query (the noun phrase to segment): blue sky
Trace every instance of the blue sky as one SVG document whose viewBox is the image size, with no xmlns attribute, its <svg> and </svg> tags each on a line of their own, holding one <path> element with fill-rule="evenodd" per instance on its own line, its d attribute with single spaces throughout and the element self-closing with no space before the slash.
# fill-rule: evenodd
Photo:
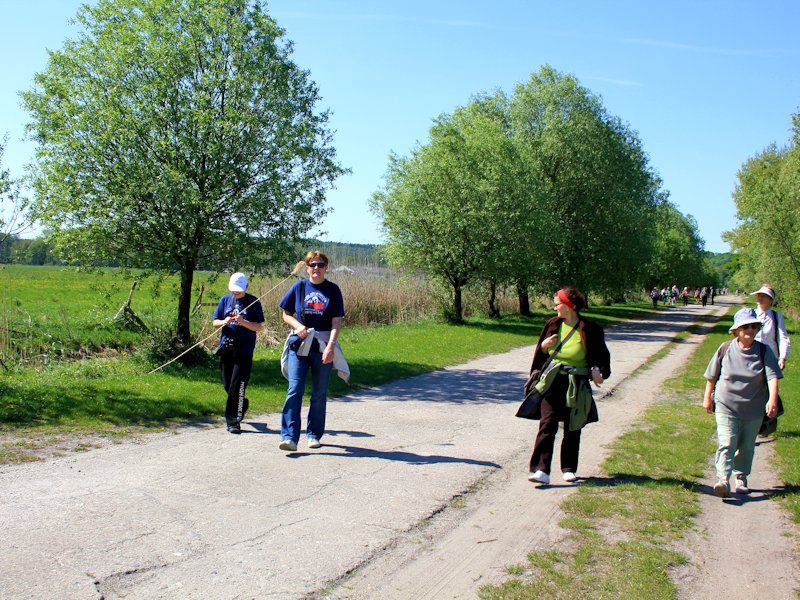
<svg viewBox="0 0 800 600">
<path fill-rule="evenodd" d="M 381 186 L 390 151 L 405 155 L 418 143 L 424 143 L 433 118 L 468 102 L 472 94 L 500 89 L 510 93 L 544 63 L 576 76 L 584 86 L 602 97 L 605 108 L 637 130 L 653 167 L 661 176 L 674 204 L 697 220 L 708 251 L 728 251 L 720 233 L 737 225 L 731 195 L 741 163 L 773 142 L 783 145 L 790 139 L 791 115 L 800 111 L 799 43 L 800 2 L 786 0 L 778 2 L 629 1 L 447 0 L 384 2 L 361 0 L 273 0 L 267 8 L 295 45 L 293 58 L 318 84 L 322 98 L 319 108 L 329 108 L 339 159 L 353 174 L 342 177 L 327 198 L 333 213 L 315 230 L 328 240 L 361 243 L 380 243 L 378 224 L 366 208 L 369 196 Z M 56 49 L 77 32 L 68 22 L 81 3 L 74 0 L 0 0 L 0 77 L 0 134 L 10 134 L 3 165 L 18 176 L 34 152 L 31 143 L 21 141 L 26 115 L 19 106 L 18 92 L 29 87 L 35 73 L 45 68 L 48 48 Z"/>
</svg>

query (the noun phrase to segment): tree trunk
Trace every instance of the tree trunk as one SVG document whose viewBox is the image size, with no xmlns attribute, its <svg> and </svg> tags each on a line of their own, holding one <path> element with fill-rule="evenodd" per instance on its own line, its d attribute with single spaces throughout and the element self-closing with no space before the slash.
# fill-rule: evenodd
<svg viewBox="0 0 800 600">
<path fill-rule="evenodd" d="M 195 264 L 192 260 L 181 266 L 180 277 L 180 292 L 178 304 L 177 336 L 179 343 L 184 345 L 189 343 L 191 335 L 190 330 L 191 297 Z"/>
<path fill-rule="evenodd" d="M 453 317 L 453 321 L 459 323 L 463 321 L 462 291 L 462 287 L 461 283 L 455 283 L 454 286 Z"/>
<path fill-rule="evenodd" d="M 490 293 L 488 303 L 488 313 L 490 317 L 494 318 L 500 316 L 500 311 L 496 304 L 497 296 L 497 287 L 496 282 L 492 281 L 489 285 Z"/>
<path fill-rule="evenodd" d="M 519 311 L 520 315 L 528 317 L 531 316 L 530 305 L 530 300 L 527 286 L 521 282 L 517 282 L 517 288 L 519 303 Z"/>
</svg>

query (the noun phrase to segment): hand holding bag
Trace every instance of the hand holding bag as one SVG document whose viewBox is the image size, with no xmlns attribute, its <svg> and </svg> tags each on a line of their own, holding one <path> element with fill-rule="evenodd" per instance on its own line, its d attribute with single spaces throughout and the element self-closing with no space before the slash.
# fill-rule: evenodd
<svg viewBox="0 0 800 600">
<path fill-rule="evenodd" d="M 566 337 L 562 340 L 540 369 L 536 369 L 532 370 L 530 375 L 524 386 L 524 398 L 516 413 L 516 417 L 535 420 L 540 419 L 540 414 L 541 394 L 534 388 L 540 379 L 542 374 L 561 349 L 563 345 L 574 333 L 578 328 L 580 324 L 576 324 Z"/>
</svg>

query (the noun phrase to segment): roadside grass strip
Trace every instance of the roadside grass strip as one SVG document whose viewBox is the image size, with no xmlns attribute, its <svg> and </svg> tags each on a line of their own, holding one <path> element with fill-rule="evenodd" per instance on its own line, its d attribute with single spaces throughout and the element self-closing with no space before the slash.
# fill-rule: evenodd
<svg viewBox="0 0 800 600">
<path fill-rule="evenodd" d="M 714 423 L 702 408 L 703 374 L 711 355 L 721 342 L 730 338 L 727 332 L 735 307 L 719 321 L 694 353 L 680 375 L 667 381 L 660 391 L 664 400 L 646 410 L 638 425 L 618 438 L 611 446 L 611 453 L 601 466 L 605 476 L 587 480 L 561 504 L 565 516 L 559 524 L 568 533 L 556 549 L 531 552 L 521 574 L 517 564 L 514 578 L 500 585 L 482 587 L 479 596 L 485 600 L 528 598 L 674 598 L 678 590 L 670 578 L 670 569 L 686 563 L 688 559 L 680 550 L 681 540 L 699 513 L 701 488 L 714 448 Z"/>
<path fill-rule="evenodd" d="M 789 356 L 784 374 L 784 378 L 780 380 L 779 390 L 785 409 L 785 414 L 778 419 L 778 429 L 774 436 L 774 445 L 777 455 L 777 473 L 785 488 L 775 493 L 791 515 L 793 522 L 800 524 L 800 372 L 800 361 L 797 356 L 800 351 L 800 323 L 787 317 L 786 322 L 787 330 L 795 345 Z"/>
</svg>

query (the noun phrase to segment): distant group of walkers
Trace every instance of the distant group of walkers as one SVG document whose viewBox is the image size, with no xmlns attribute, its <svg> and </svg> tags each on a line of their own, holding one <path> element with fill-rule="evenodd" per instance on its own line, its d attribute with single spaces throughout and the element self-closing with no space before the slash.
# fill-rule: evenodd
<svg viewBox="0 0 800 600">
<path fill-rule="evenodd" d="M 697 287 L 692 290 L 687 286 L 680 289 L 676 284 L 675 286 L 662 288 L 653 287 L 649 294 L 653 304 L 653 308 L 657 308 L 660 300 L 663 306 L 669 305 L 675 306 L 680 299 L 683 306 L 688 306 L 689 300 L 693 298 L 695 303 L 706 307 L 709 300 L 712 306 L 715 302 L 716 295 L 727 295 L 728 288 L 718 289 L 713 286 L 703 287 Z"/>
<path fill-rule="evenodd" d="M 708 363 L 703 407 L 715 415 L 717 431 L 715 494 L 726 499 L 732 491 L 739 494 L 750 493 L 749 481 L 757 436 L 774 432 L 778 415 L 782 412 L 777 383 L 783 376 L 790 343 L 782 315 L 772 308 L 776 295 L 774 289 L 766 284 L 751 295 L 756 297 L 757 307 L 739 309 L 729 330 L 733 337 L 718 348 Z M 564 286 L 553 295 L 553 309 L 556 315 L 544 324 L 535 347 L 525 391 L 525 399 L 516 415 L 540 421 L 529 465 L 528 480 L 541 485 L 550 484 L 556 434 L 561 423 L 563 430 L 560 452 L 560 467 L 563 480 L 569 483 L 577 481 L 582 428 L 599 420 L 591 386 L 599 387 L 611 374 L 611 358 L 601 326 L 580 314 L 587 305 L 586 297 L 574 287 Z M 310 408 L 306 425 L 307 447 L 317 449 L 325 432 L 328 382 L 334 367 L 346 381 L 350 372 L 338 340 L 346 311 L 340 288 L 325 278 L 329 264 L 328 256 L 316 250 L 308 253 L 304 260 L 307 277 L 293 284 L 278 305 L 284 323 L 290 327 L 281 358 L 281 370 L 289 383 L 282 414 L 279 448 L 290 453 L 297 450 L 301 431 L 300 411 L 309 372 L 311 376 Z M 218 349 L 223 385 L 227 395 L 225 413 L 228 432 L 238 434 L 249 402 L 245 394 L 251 372 L 256 335 L 264 327 L 264 315 L 259 299 L 246 292 L 248 281 L 244 273 L 233 273 L 228 284 L 230 293 L 222 297 L 214 314 L 213 326 L 222 330 Z M 651 291 L 654 305 L 666 298 L 672 305 L 681 297 L 686 306 L 690 289 L 674 287 Z M 705 305 L 707 298 L 715 299 L 715 288 L 697 288 L 692 296 Z"/>
</svg>

